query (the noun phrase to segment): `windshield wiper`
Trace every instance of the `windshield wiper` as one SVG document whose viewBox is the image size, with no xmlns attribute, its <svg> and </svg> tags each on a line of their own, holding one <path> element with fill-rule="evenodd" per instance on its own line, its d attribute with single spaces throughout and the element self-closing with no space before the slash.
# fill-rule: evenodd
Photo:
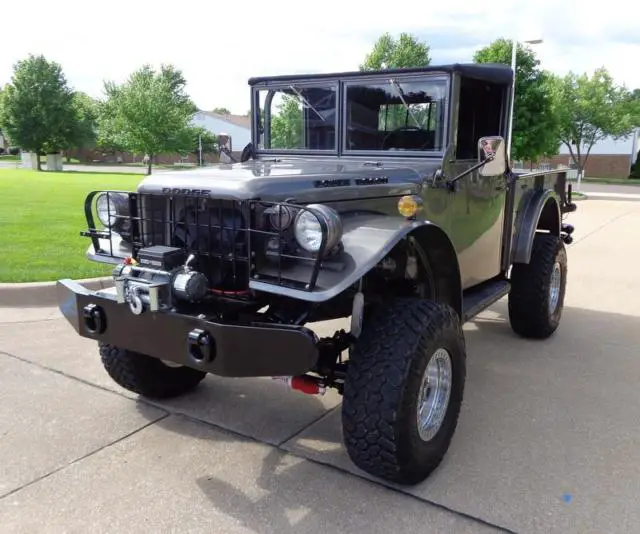
<svg viewBox="0 0 640 534">
<path fill-rule="evenodd" d="M 396 91 L 403 104 L 405 108 L 416 124 L 417 128 L 422 128 L 421 124 L 417 119 L 412 110 L 409 106 L 405 99 L 405 95 L 403 90 L 399 83 L 394 79 L 390 79 L 389 81 L 391 85 Z"/>
<path fill-rule="evenodd" d="M 326 122 L 326 120 L 308 101 L 299 91 L 297 88 L 292 85 L 289 85 L 289 88 L 294 92 L 301 102 L 301 103 L 314 111 L 317 116 L 324 122 Z"/>
</svg>

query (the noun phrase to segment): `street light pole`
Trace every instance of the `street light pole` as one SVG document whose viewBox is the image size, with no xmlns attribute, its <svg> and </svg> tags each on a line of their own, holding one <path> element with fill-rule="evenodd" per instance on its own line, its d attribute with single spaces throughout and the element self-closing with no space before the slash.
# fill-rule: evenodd
<svg viewBox="0 0 640 534">
<path fill-rule="evenodd" d="M 516 62 L 518 41 L 516 39 L 512 39 L 512 54 L 511 58 L 512 80 L 512 84 L 510 102 L 509 121 L 507 147 L 507 152 L 509 159 L 509 163 L 511 166 L 511 151 L 512 143 L 513 121 L 514 111 L 515 93 L 516 71 Z M 543 42 L 541 38 L 532 40 L 522 41 L 526 44 L 539 44 Z"/>
</svg>

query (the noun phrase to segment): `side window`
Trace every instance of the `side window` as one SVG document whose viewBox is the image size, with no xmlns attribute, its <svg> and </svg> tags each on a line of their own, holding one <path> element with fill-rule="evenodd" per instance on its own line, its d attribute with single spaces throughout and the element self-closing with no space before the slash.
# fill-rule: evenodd
<svg viewBox="0 0 640 534">
<path fill-rule="evenodd" d="M 504 115 L 504 92 L 507 87 L 488 82 L 464 78 L 461 81 L 459 104 L 457 144 L 456 156 L 459 159 L 477 159 L 477 144 L 479 139 L 484 136 L 505 135 L 504 127 L 502 119 Z"/>
</svg>

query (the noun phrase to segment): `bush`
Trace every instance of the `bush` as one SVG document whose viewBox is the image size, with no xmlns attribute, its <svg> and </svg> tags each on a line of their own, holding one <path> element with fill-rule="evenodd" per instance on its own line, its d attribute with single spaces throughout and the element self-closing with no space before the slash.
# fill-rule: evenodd
<svg viewBox="0 0 640 534">
<path fill-rule="evenodd" d="M 10 155 L 19 155 L 20 153 L 20 148 L 18 147 L 9 147 L 9 149 L 8 151 Z"/>
<path fill-rule="evenodd" d="M 3 147 L 0 147 L 0 154 L 1 156 L 4 152 L 5 151 Z"/>
</svg>

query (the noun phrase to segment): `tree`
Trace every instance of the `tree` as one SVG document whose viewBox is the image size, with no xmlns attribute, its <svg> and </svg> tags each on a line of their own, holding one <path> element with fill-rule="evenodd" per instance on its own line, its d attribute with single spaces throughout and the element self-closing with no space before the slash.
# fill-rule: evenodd
<svg viewBox="0 0 640 534">
<path fill-rule="evenodd" d="M 552 91 L 553 87 L 552 75 L 538 68 L 540 63 L 533 51 L 518 43 L 516 54 L 516 73 L 512 143 L 512 159 L 517 160 L 537 161 L 541 156 L 557 155 L 560 144 L 558 140 L 558 123 Z M 475 53 L 474 61 L 478 63 L 488 63 L 511 64 L 512 48 L 512 40 L 498 39 Z"/>
<path fill-rule="evenodd" d="M 231 115 L 231 113 L 227 108 L 223 107 L 217 107 L 213 109 L 213 112 L 222 115 Z"/>
<path fill-rule="evenodd" d="M 359 67 L 360 71 L 408 67 L 415 67 L 429 65 L 431 61 L 430 54 L 430 47 L 425 43 L 420 41 L 413 35 L 406 33 L 401 33 L 397 39 L 393 37 L 388 33 L 384 33 L 375 43 L 371 52 L 365 56 L 364 62 Z"/>
<path fill-rule="evenodd" d="M 301 105 L 297 98 L 293 96 L 282 94 L 282 100 L 276 107 L 276 113 L 271 117 L 270 148 L 277 148 L 286 149 L 299 148 L 302 146 L 303 132 L 303 118 Z"/>
<path fill-rule="evenodd" d="M 200 151 L 200 142 L 202 146 L 202 153 L 215 153 L 218 147 L 217 140 L 217 136 L 200 126 L 191 128 L 192 144 L 193 149 L 189 151 L 199 157 Z"/>
<path fill-rule="evenodd" d="M 12 79 L 3 92 L 1 109 L 0 124 L 12 141 L 23 149 L 35 152 L 37 156 L 37 170 L 41 170 L 41 153 L 56 153 L 68 145 L 73 136 L 76 125 L 76 115 L 74 107 L 74 93 L 68 86 L 60 65 L 46 60 L 44 56 L 29 55 L 27 59 L 19 61 L 15 64 Z"/>
<path fill-rule="evenodd" d="M 590 76 L 586 73 L 579 75 L 572 72 L 561 78 L 556 78 L 555 83 L 556 96 L 558 100 L 559 136 L 561 142 L 568 147 L 571 157 L 577 168 L 579 176 L 582 177 L 591 150 L 594 144 L 609 137 L 617 140 L 627 138 L 638 125 L 637 102 L 633 101 L 632 95 L 625 87 L 616 85 L 605 67 L 600 67 Z"/>
<path fill-rule="evenodd" d="M 102 107 L 100 133 L 101 143 L 136 153 L 147 154 L 149 158 L 147 174 L 151 174 L 153 157 L 159 154 L 174 152 L 186 154 L 193 150 L 193 130 L 190 121 L 197 108 L 185 91 L 186 82 L 181 72 L 169 65 L 162 65 L 160 71 L 156 72 L 151 66 L 146 65 L 133 73 L 125 83 L 118 85 L 112 82 L 105 82 L 105 90 L 107 100 Z"/>
<path fill-rule="evenodd" d="M 95 146 L 97 141 L 97 136 L 98 102 L 85 93 L 77 92 L 74 95 L 73 103 L 76 119 L 72 133 L 65 148 L 68 150 L 75 148 L 86 148 Z M 69 155 L 67 152 L 67 160 L 69 160 Z"/>
</svg>

